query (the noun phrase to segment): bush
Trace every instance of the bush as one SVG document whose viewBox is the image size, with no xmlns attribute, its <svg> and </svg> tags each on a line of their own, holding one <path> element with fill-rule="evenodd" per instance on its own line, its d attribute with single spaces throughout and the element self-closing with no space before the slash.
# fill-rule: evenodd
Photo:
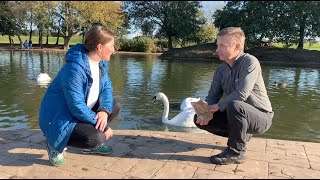
<svg viewBox="0 0 320 180">
<path fill-rule="evenodd" d="M 118 50 L 124 51 L 141 52 L 148 52 L 148 53 L 152 52 L 156 52 L 156 47 L 152 39 L 148 37 L 143 36 L 139 36 L 132 39 L 122 39 L 118 41 L 120 49 Z"/>
</svg>

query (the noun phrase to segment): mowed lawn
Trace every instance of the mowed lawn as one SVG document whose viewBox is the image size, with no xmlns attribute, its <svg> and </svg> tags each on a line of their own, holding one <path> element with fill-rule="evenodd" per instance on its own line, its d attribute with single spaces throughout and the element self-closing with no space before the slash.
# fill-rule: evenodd
<svg viewBox="0 0 320 180">
<path fill-rule="evenodd" d="M 309 50 L 316 50 L 320 51 L 320 43 L 317 43 L 311 44 L 307 42 L 308 43 L 304 43 L 304 49 Z M 74 36 L 71 38 L 70 45 L 74 45 L 82 42 L 82 36 Z M 7 44 L 9 43 L 9 39 L 7 35 L 3 35 L 5 36 L 0 36 L 0 44 Z M 57 40 L 57 37 L 49 37 L 48 44 L 55 44 Z M 32 36 L 33 45 L 34 44 L 39 44 L 39 40 L 38 36 Z M 272 45 L 276 47 L 283 48 L 285 44 L 281 43 L 272 43 Z M 15 36 L 14 35 L 13 40 L 15 44 L 19 44 L 19 41 L 17 36 Z M 64 40 L 61 36 L 59 39 L 59 45 L 63 45 L 64 44 Z M 29 36 L 21 36 L 21 38 L 23 42 L 27 39 L 29 40 Z M 46 44 L 47 38 L 45 37 L 43 37 L 43 44 Z M 297 45 L 293 45 L 289 47 L 295 49 L 296 49 Z"/>
<path fill-rule="evenodd" d="M 82 42 L 82 36 L 74 36 L 71 38 L 70 45 L 74 45 Z M 7 35 L 3 35 L 5 36 L 0 36 L 0 43 L 3 44 L 9 44 L 9 39 Z M 48 40 L 48 44 L 55 44 L 57 40 L 57 37 L 49 37 Z M 37 36 L 32 36 L 32 40 L 33 44 L 39 44 L 39 37 Z M 20 44 L 19 40 L 17 36 L 14 36 L 13 38 L 14 44 Z M 23 43 L 26 40 L 30 41 L 29 40 L 29 36 L 20 36 Z M 64 39 L 61 37 L 60 36 L 58 44 L 61 45 L 65 44 L 64 43 Z M 47 39 L 48 38 L 44 37 L 42 39 L 43 44 L 46 44 Z"/>
<path fill-rule="evenodd" d="M 304 43 L 304 47 L 303 48 L 307 50 L 315 50 L 320 51 L 320 43 L 316 43 L 312 44 L 308 43 Z M 272 45 L 276 47 L 283 48 L 284 46 L 284 44 L 282 43 L 273 43 Z M 291 46 L 289 47 L 295 49 L 296 49 L 298 45 L 296 44 Z"/>
</svg>

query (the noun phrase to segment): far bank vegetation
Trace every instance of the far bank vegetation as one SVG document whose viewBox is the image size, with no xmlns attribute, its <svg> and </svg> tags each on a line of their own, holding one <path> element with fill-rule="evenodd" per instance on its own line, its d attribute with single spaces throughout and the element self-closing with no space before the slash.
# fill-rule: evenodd
<svg viewBox="0 0 320 180">
<path fill-rule="evenodd" d="M 228 1 L 224 7 L 217 7 L 215 12 L 209 15 L 205 15 L 200 1 L 83 1 L 1 1 L 0 6 L 0 31 L 2 35 L 1 42 L 10 44 L 12 47 L 16 44 L 21 47 L 25 39 L 32 39 L 34 44 L 41 48 L 50 45 L 55 45 L 65 49 L 77 43 L 82 43 L 86 32 L 94 25 L 104 25 L 111 29 L 116 35 L 116 49 L 123 51 L 154 52 L 162 52 L 177 48 L 214 43 L 218 30 L 230 26 L 242 27 L 247 37 L 246 42 L 248 48 L 258 46 L 269 46 L 304 49 L 320 49 L 317 39 L 320 33 L 320 2 L 314 1 L 301 2 L 297 1 Z M 139 35 L 130 40 L 127 36 L 135 28 Z M 6 37 L 7 41 L 2 39 Z"/>
</svg>

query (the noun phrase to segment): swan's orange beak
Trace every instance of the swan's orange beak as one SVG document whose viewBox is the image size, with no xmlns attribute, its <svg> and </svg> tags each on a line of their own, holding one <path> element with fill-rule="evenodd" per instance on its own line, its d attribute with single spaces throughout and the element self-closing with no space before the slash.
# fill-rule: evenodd
<svg viewBox="0 0 320 180">
<path fill-rule="evenodd" d="M 155 97 L 154 95 L 152 105 L 156 100 L 156 95 Z"/>
</svg>

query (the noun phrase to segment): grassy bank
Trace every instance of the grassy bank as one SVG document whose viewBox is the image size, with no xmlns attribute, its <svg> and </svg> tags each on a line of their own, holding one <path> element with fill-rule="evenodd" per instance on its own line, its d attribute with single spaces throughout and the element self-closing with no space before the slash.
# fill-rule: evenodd
<svg viewBox="0 0 320 180">
<path fill-rule="evenodd" d="M 71 38 L 70 45 L 74 45 L 82 42 L 82 36 L 74 36 Z M 9 39 L 7 35 L 3 35 L 5 36 L 0 36 L 0 43 L 3 44 L 9 44 Z M 55 44 L 57 40 L 57 37 L 49 37 L 48 40 L 48 44 Z M 39 44 L 39 37 L 37 36 L 32 36 L 32 40 L 33 44 Z M 13 38 L 14 44 L 20 44 L 19 40 L 17 36 L 14 36 Z M 20 36 L 23 43 L 25 40 L 29 40 L 29 36 Z M 58 44 L 61 45 L 65 44 L 64 43 L 64 39 L 61 37 L 60 36 Z M 46 43 L 47 39 L 46 37 L 43 37 L 42 41 L 44 45 Z"/>
<path fill-rule="evenodd" d="M 320 51 L 320 43 L 311 44 L 309 43 L 304 43 L 304 49 L 307 50 L 315 50 Z M 274 47 L 283 48 L 284 46 L 284 44 L 282 43 L 274 43 L 272 44 Z M 288 48 L 296 49 L 297 47 L 297 45 L 293 45 Z"/>
</svg>

